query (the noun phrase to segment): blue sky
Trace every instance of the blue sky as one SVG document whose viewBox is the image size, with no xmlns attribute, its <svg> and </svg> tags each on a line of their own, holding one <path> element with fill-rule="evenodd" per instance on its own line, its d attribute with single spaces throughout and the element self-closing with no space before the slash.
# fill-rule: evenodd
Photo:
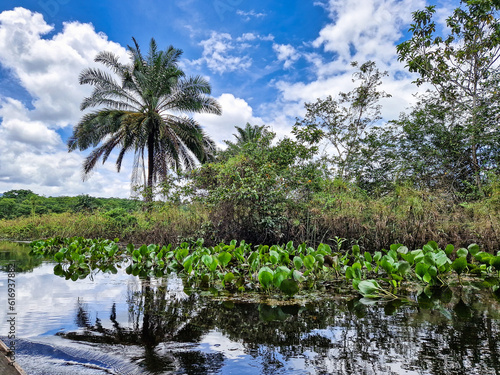
<svg viewBox="0 0 500 375">
<path fill-rule="evenodd" d="M 145 51 L 152 36 L 161 48 L 172 45 L 183 50 L 182 67 L 188 75 L 204 75 L 211 81 L 213 95 L 222 104 L 223 116 L 193 115 L 220 146 L 223 139 L 231 139 L 235 126 L 244 126 L 246 122 L 269 125 L 280 137 L 287 136 L 297 117 L 304 115 L 304 102 L 312 102 L 317 98 L 349 91 L 353 88 L 351 61 L 375 60 L 380 70 L 390 72 L 382 88 L 393 96 L 382 103 L 384 120 L 395 119 L 412 104 L 418 88 L 410 82 L 414 79 L 397 60 L 395 46 L 406 38 L 412 12 L 433 3 L 425 0 L 299 0 L 282 2 L 258 0 L 175 0 L 165 1 L 127 0 L 87 1 L 65 0 L 18 0 L 14 2 L 4 1 L 0 6 L 0 192 L 15 189 L 30 189 L 45 196 L 88 194 L 96 196 L 130 196 L 130 160 L 126 161 L 121 173 L 117 174 L 112 160 L 100 166 L 85 183 L 81 178 L 81 164 L 86 153 L 67 153 L 65 143 L 74 126 L 82 115 L 79 105 L 84 96 L 90 94 L 90 87 L 78 85 L 78 74 L 84 68 L 96 65 L 92 59 L 100 50 L 110 50 L 127 62 L 126 48 L 134 36 Z M 442 22 L 459 1 L 453 0 L 438 3 L 438 18 Z"/>
</svg>

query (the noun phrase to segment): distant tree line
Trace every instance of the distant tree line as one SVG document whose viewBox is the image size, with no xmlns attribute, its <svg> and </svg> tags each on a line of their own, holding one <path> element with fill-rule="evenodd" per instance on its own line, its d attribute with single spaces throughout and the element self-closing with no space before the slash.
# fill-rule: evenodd
<svg viewBox="0 0 500 375">
<path fill-rule="evenodd" d="M 96 210 L 100 210 L 104 212 L 119 209 L 129 212 L 137 209 L 141 204 L 139 201 L 130 199 L 112 198 L 97 198 L 86 195 L 82 195 L 71 197 L 66 196 L 54 197 L 45 197 L 28 190 L 20 189 L 22 190 L 11 190 L 3 193 L 0 197 L 0 219 L 14 219 L 20 217 L 53 213 L 76 212 L 91 212 Z"/>
</svg>

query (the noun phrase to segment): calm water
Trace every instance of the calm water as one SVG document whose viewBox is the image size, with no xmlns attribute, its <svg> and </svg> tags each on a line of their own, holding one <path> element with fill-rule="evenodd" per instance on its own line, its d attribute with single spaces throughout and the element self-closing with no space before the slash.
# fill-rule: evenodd
<svg viewBox="0 0 500 375">
<path fill-rule="evenodd" d="M 239 374 L 456 374 L 500 374 L 500 304 L 488 294 L 475 289 L 460 291 L 442 290 L 429 297 L 422 294 L 416 304 L 368 304 L 356 299 L 339 298 L 331 295 L 316 302 L 297 301 L 290 305 L 242 302 L 215 299 L 195 293 L 185 294 L 180 279 L 168 278 L 150 284 L 121 272 L 116 275 L 97 274 L 93 278 L 72 282 L 53 275 L 53 263 L 34 264 L 18 247 L 10 251 L 5 244 L 0 249 L 0 337 L 5 337 L 8 331 L 7 316 L 7 277 L 5 267 L 9 259 L 18 258 L 18 267 L 26 271 L 16 273 L 16 309 L 17 361 L 30 374 Z"/>
</svg>

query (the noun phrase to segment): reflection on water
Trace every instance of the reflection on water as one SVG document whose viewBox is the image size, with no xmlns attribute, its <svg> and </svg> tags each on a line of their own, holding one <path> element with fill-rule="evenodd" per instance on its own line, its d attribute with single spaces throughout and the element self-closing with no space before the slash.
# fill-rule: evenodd
<svg viewBox="0 0 500 375">
<path fill-rule="evenodd" d="M 17 349 L 18 362 L 31 374 L 314 374 L 487 374 L 500 374 L 500 339 L 499 303 L 487 293 L 472 288 L 461 290 L 444 289 L 416 297 L 417 303 L 403 303 L 399 301 L 383 304 L 357 299 L 347 300 L 329 296 L 318 302 L 278 305 L 217 300 L 195 293 L 185 294 L 179 279 L 173 278 L 148 282 L 120 272 L 116 275 L 97 274 L 92 280 L 67 281 L 52 274 L 53 265 L 45 263 L 31 271 L 17 274 L 17 333 L 20 338 Z M 0 273 L 0 322 L 0 337 L 7 333 L 6 316 L 6 273 Z"/>
</svg>

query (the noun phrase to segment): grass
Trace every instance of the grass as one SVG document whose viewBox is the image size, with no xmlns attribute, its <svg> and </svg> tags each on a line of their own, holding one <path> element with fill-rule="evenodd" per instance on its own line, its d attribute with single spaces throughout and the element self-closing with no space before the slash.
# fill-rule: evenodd
<svg viewBox="0 0 500 375">
<path fill-rule="evenodd" d="M 358 190 L 343 186 L 334 185 L 329 189 L 312 197 L 310 201 L 300 204 L 290 204 L 284 214 L 288 220 L 274 243 L 285 243 L 291 240 L 297 243 L 305 242 L 313 246 L 321 242 L 336 246 L 334 237 L 349 239 L 343 244 L 346 248 L 356 243 L 366 250 L 379 250 L 393 243 L 404 243 L 410 247 L 417 248 L 433 239 L 443 246 L 449 243 L 459 247 L 477 242 L 483 249 L 491 251 L 500 249 L 500 206 L 498 195 L 468 204 L 454 204 L 443 195 L 401 188 L 386 196 L 378 199 L 368 197 Z M 106 212 L 47 214 L 9 220 L 0 220 L 0 239 L 32 240 L 58 236 L 64 237 L 81 236 L 88 238 L 119 238 L 122 242 L 172 244 L 204 238 L 207 246 L 235 238 L 255 244 L 259 234 L 247 231 L 248 238 L 243 238 L 234 232 L 236 222 L 240 226 L 246 223 L 236 215 L 240 212 L 244 212 L 245 206 L 231 211 L 231 215 L 221 215 L 216 208 L 209 209 L 205 206 L 193 203 L 185 205 L 159 204 L 151 211 L 136 211 L 129 213 L 122 209 L 117 209 Z"/>
</svg>

